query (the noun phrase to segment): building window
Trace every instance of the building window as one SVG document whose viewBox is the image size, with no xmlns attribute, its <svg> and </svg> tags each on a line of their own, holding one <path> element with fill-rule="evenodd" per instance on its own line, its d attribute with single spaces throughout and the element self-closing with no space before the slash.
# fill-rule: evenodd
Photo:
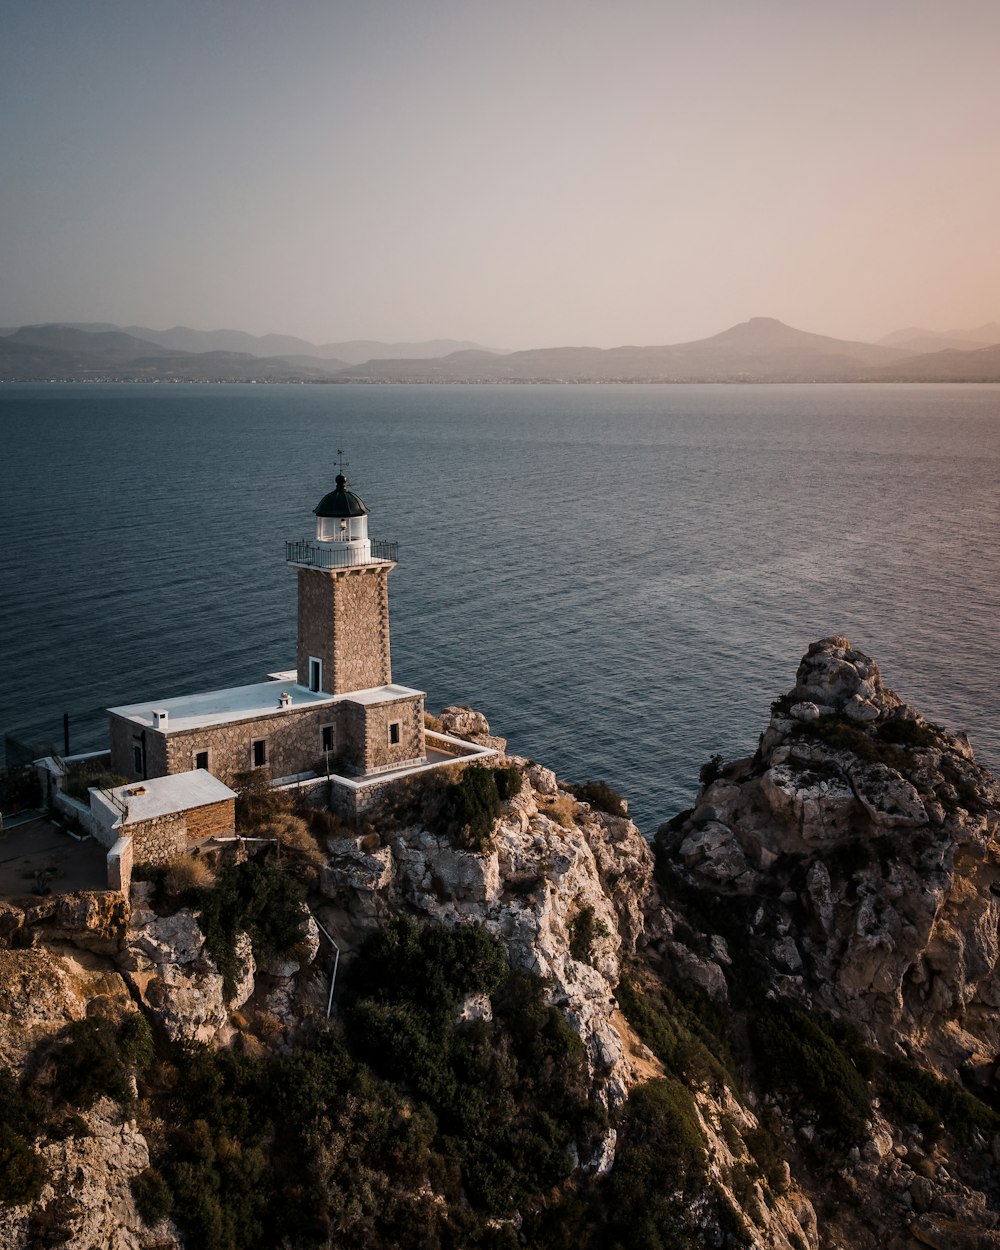
<svg viewBox="0 0 1000 1250">
<path fill-rule="evenodd" d="M 389 744 L 392 745 L 397 745 L 400 741 L 400 722 L 394 722 L 389 724 L 388 730 Z"/>
<path fill-rule="evenodd" d="M 142 746 L 139 744 L 133 744 L 133 771 L 141 776 L 143 770 L 143 757 Z"/>
<path fill-rule="evenodd" d="M 322 750 L 325 752 L 330 752 L 334 750 L 335 736 L 333 725 L 327 725 L 322 727 Z"/>
<path fill-rule="evenodd" d="M 266 739 L 254 740 L 252 744 L 253 767 L 263 767 L 266 763 Z"/>
<path fill-rule="evenodd" d="M 203 769 L 207 771 L 209 767 L 209 754 L 208 749 L 195 752 L 194 763 L 195 769 Z"/>
<path fill-rule="evenodd" d="M 322 663 L 321 659 L 314 657 L 309 657 L 309 689 L 313 692 L 320 692 L 322 689 Z"/>
</svg>

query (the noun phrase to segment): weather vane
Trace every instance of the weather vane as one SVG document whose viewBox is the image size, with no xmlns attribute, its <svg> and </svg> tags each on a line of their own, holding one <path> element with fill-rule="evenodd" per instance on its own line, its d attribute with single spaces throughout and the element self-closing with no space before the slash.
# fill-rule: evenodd
<svg viewBox="0 0 1000 1250">
<path fill-rule="evenodd" d="M 349 467 L 349 462 L 344 460 L 344 453 L 342 449 L 338 448 L 337 450 L 338 462 L 338 468 L 339 474 L 344 475 L 344 471 L 346 467 Z"/>
</svg>

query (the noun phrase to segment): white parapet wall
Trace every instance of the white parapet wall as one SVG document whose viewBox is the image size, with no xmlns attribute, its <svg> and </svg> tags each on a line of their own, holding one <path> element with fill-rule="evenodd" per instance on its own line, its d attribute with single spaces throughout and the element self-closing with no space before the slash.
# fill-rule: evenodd
<svg viewBox="0 0 1000 1250">
<path fill-rule="evenodd" d="M 107 872 L 108 888 L 120 891 L 128 898 L 130 889 L 133 865 L 133 847 L 131 835 L 124 835 L 117 840 L 109 850 L 107 856 Z"/>
</svg>

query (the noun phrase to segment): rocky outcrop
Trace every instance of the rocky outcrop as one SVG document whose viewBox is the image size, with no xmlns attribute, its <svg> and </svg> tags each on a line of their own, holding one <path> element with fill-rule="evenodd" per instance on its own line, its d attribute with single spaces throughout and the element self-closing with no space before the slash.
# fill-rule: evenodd
<svg viewBox="0 0 1000 1250">
<path fill-rule="evenodd" d="M 224 993 L 224 979 L 205 948 L 205 939 L 194 913 L 186 909 L 161 918 L 143 906 L 133 912 L 133 925 L 128 942 L 118 961 L 130 986 L 172 1041 L 223 1042 L 231 1038 L 230 1012 L 242 1006 L 253 994 L 256 967 L 250 940 L 244 932 L 238 936 L 236 952 L 244 971 L 231 998 Z"/>
<path fill-rule="evenodd" d="M 444 733 L 470 741 L 479 745 L 495 749 L 502 758 L 506 750 L 506 739 L 494 736 L 486 718 L 482 713 L 463 705 L 453 705 L 444 708 L 438 718 Z"/>
<path fill-rule="evenodd" d="M 101 954 L 112 954 L 118 950 L 126 934 L 130 911 L 127 899 L 117 891 L 79 891 L 70 893 L 49 895 L 26 905 L 8 901 L 0 902 L 0 940 L 8 944 L 24 945 L 40 939 L 50 942 L 69 942 L 82 949 Z"/>
<path fill-rule="evenodd" d="M 622 1103 L 631 1080 L 631 1071 L 613 1022 L 614 996 L 623 958 L 631 954 L 643 937 L 643 906 L 651 888 L 652 854 L 634 824 L 579 803 L 558 787 L 554 773 L 512 756 L 507 762 L 523 775 L 521 790 L 505 805 L 487 852 L 476 853 L 455 848 L 446 838 L 417 826 L 331 843 L 331 859 L 323 878 L 323 891 L 338 909 L 338 931 L 360 941 L 388 916 L 400 910 L 415 911 L 428 920 L 449 925 L 478 923 L 505 941 L 512 963 L 548 979 L 550 1001 L 562 1007 L 584 1043 L 595 1087 L 609 1105 Z M 447 709 L 449 731 L 488 732 L 486 720 L 466 709 Z"/>
<path fill-rule="evenodd" d="M 987 1064 L 1000 1050 L 1000 977 L 995 970 L 1000 946 L 1000 849 L 997 842 L 1000 786 L 976 763 L 968 741 L 929 723 L 884 685 L 876 662 L 835 636 L 810 646 L 788 695 L 777 701 L 755 758 L 731 765 L 703 788 L 693 812 L 661 829 L 658 840 L 664 857 L 692 884 L 735 899 L 760 900 L 749 911 L 747 942 L 776 978 L 789 978 L 809 1000 L 860 1023 L 883 1049 L 897 1048 L 903 1036 L 937 1068 L 953 1076 L 962 1064 Z"/>
<path fill-rule="evenodd" d="M 649 920 L 657 952 L 674 976 L 691 980 L 721 1002 L 738 987 L 741 1001 L 772 996 L 796 999 L 820 1019 L 840 1021 L 888 1059 L 900 1058 L 955 1082 L 972 1081 L 996 1105 L 995 1058 L 1000 1051 L 1000 786 L 976 761 L 968 740 L 930 723 L 884 685 L 877 664 L 838 636 L 811 645 L 787 694 L 776 701 L 755 757 L 707 768 L 695 807 L 662 827 L 657 836 L 658 861 L 670 907 Z M 1000 1243 L 993 1143 L 975 1132 L 950 1155 L 906 1119 L 888 1120 L 875 1101 L 866 1144 L 849 1152 L 834 1174 L 810 1181 L 828 1210 L 819 1241 L 823 1246 L 916 1250 L 921 1246 L 988 1246 Z M 808 1147 L 818 1130 L 806 1109 L 787 1102 L 780 1107 L 785 1141 Z M 716 952 L 721 938 L 729 959 Z"/>
<path fill-rule="evenodd" d="M 104 1005 L 111 1009 L 131 1010 L 132 1003 L 124 980 L 104 962 L 83 952 L 68 950 L 57 952 L 41 946 L 27 950 L 0 950 L 0 1062 L 15 1072 L 20 1071 L 33 1049 L 41 1042 L 54 1036 L 73 1021 L 83 1019 L 95 1006 Z"/>
<path fill-rule="evenodd" d="M 0 1243 L 8 1250 L 31 1250 L 39 1246 L 61 1245 L 73 1250 L 180 1250 L 180 1242 L 173 1227 L 165 1221 L 153 1230 L 145 1225 L 137 1211 L 131 1187 L 132 1180 L 150 1165 L 148 1143 L 133 1119 L 123 1121 L 118 1106 L 104 1098 L 80 1116 L 80 1132 L 61 1140 L 40 1139 L 35 1145 L 48 1177 L 35 1204 L 11 1208 L 0 1206 Z"/>
</svg>

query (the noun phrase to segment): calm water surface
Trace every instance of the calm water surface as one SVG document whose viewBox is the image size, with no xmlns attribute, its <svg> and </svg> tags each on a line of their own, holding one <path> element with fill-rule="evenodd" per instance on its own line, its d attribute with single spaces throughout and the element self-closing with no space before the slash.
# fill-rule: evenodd
<svg viewBox="0 0 1000 1250">
<path fill-rule="evenodd" d="M 399 539 L 400 565 L 390 578 L 394 678 L 427 691 L 431 708 L 462 701 L 482 709 L 516 752 L 540 759 L 568 779 L 604 778 L 627 795 L 645 832 L 690 803 L 704 758 L 752 752 L 773 697 L 789 687 L 808 642 L 838 632 L 877 658 L 888 682 L 929 717 L 969 732 L 982 762 L 999 766 L 1000 574 L 997 485 L 1000 456 L 1000 386 L 689 386 L 455 387 L 24 385 L 0 385 L 0 442 L 3 470 L 0 510 L 0 730 L 60 741 L 62 711 L 73 715 L 73 749 L 100 745 L 104 706 L 247 682 L 295 661 L 295 578 L 283 562 L 283 540 L 312 532 L 312 507 L 333 484 L 336 448 L 347 447 L 350 482 L 370 506 L 372 536 Z"/>
</svg>

